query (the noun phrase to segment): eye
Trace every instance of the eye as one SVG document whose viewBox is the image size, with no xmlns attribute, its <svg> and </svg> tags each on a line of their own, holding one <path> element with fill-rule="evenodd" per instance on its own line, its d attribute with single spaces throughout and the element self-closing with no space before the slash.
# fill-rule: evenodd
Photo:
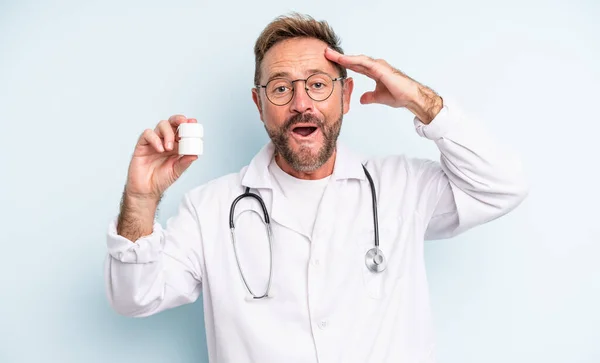
<svg viewBox="0 0 600 363">
<path fill-rule="evenodd" d="M 326 91 L 330 88 L 330 84 L 332 82 L 325 77 L 326 76 L 318 75 L 314 75 L 309 78 L 308 84 L 308 88 L 312 91 L 317 92 L 328 92 Z"/>
<path fill-rule="evenodd" d="M 267 90 L 269 94 L 276 96 L 281 95 L 285 95 L 291 92 L 291 85 L 288 80 L 282 79 L 272 79 L 267 85 Z"/>
</svg>

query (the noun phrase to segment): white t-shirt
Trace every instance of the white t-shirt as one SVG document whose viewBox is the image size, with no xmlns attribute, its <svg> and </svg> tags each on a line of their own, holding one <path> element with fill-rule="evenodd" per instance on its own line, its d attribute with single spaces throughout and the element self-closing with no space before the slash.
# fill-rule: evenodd
<svg viewBox="0 0 600 363">
<path fill-rule="evenodd" d="M 287 173 L 280 168 L 273 157 L 269 166 L 269 172 L 272 176 L 275 182 L 274 187 L 286 198 L 290 205 L 297 206 L 293 211 L 300 224 L 302 230 L 300 232 L 309 237 L 312 236 L 313 229 L 317 214 L 318 208 L 326 187 L 331 176 L 316 180 L 307 180 L 297 178 Z"/>
</svg>

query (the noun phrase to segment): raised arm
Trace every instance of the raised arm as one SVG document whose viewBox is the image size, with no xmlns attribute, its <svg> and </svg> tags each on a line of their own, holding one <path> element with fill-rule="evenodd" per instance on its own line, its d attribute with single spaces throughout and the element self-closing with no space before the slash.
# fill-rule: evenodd
<svg viewBox="0 0 600 363">
<path fill-rule="evenodd" d="M 419 135 L 434 141 L 441 153 L 440 162 L 413 159 L 396 163 L 399 159 L 390 158 L 383 162 L 391 165 L 381 166 L 392 176 L 387 180 L 394 180 L 393 175 L 405 175 L 416 184 L 410 187 L 411 192 L 416 193 L 419 201 L 417 208 L 427 223 L 426 239 L 435 239 L 451 237 L 476 225 L 490 221 L 511 211 L 527 196 L 528 189 L 519 158 L 509 150 L 501 146 L 483 129 L 482 125 L 464 114 L 455 103 L 443 99 L 431 89 L 410 78 L 381 59 L 373 59 L 364 55 L 356 56 L 346 55 L 327 49 L 324 54 L 328 59 L 356 72 L 366 75 L 376 81 L 375 90 L 363 94 L 360 100 L 363 104 L 378 103 L 398 108 L 405 107 L 415 115 L 415 126 Z"/>
<path fill-rule="evenodd" d="M 201 290 L 201 270 L 200 241 L 201 236 L 196 212 L 187 193 L 180 205 L 177 215 L 169 219 L 165 229 L 153 220 L 160 200 L 165 190 L 176 181 L 197 157 L 178 155 L 175 133 L 177 126 L 184 122 L 197 122 L 180 115 L 176 115 L 159 123 L 155 130 L 146 130 L 139 138 L 129 167 L 127 181 L 123 194 L 119 216 L 110 224 L 107 236 L 108 251 L 105 266 L 105 283 L 107 296 L 111 305 L 118 313 L 129 316 L 147 316 L 169 308 L 196 301 Z"/>
</svg>

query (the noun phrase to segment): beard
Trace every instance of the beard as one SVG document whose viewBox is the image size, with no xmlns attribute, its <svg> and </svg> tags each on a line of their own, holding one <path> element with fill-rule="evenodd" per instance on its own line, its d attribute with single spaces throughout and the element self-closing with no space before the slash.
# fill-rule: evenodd
<svg viewBox="0 0 600 363">
<path fill-rule="evenodd" d="M 314 115 L 309 113 L 297 114 L 288 119 L 281 127 L 274 129 L 269 129 L 265 123 L 265 128 L 271 140 L 275 147 L 275 151 L 295 170 L 299 172 L 312 172 L 318 169 L 329 160 L 335 150 L 337 141 L 341 128 L 343 113 L 341 111 L 339 117 L 332 123 L 325 122 Z M 310 147 L 301 144 L 298 151 L 294 151 L 290 145 L 291 141 L 289 135 L 294 126 L 300 123 L 310 123 L 320 129 L 323 137 L 323 143 L 316 152 Z"/>
</svg>

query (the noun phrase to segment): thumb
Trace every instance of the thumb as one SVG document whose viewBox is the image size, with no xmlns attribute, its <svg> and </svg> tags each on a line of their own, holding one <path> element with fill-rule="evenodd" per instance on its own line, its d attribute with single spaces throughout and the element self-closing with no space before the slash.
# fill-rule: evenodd
<svg viewBox="0 0 600 363">
<path fill-rule="evenodd" d="M 363 104 L 367 104 L 376 103 L 375 91 L 371 91 L 363 94 L 360 99 L 360 103 Z"/>
<path fill-rule="evenodd" d="M 177 178 L 179 178 L 192 163 L 197 159 L 198 159 L 198 156 L 194 155 L 185 155 L 181 157 L 176 161 L 175 162 L 173 166 L 174 172 Z"/>
</svg>

